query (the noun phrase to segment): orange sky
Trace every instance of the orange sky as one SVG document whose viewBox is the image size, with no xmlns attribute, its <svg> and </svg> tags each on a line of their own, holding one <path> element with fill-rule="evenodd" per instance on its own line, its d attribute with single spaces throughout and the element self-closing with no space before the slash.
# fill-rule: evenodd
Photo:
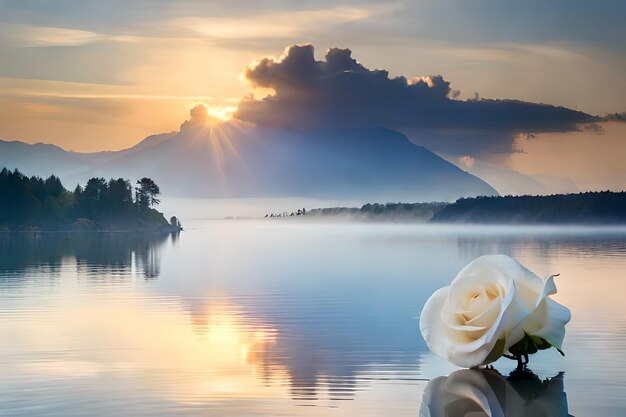
<svg viewBox="0 0 626 417">
<path fill-rule="evenodd" d="M 510 156 L 510 166 L 514 169 L 525 173 L 558 176 L 565 176 L 571 178 L 580 190 L 598 191 L 609 189 L 616 191 L 626 189 L 626 164 L 624 160 L 626 153 L 626 124 L 622 123 L 611 122 L 601 124 L 602 132 L 588 130 L 572 133 L 560 133 L 538 134 L 535 138 L 518 140 L 518 146 L 525 151 L 521 153 L 515 153 Z"/>
<path fill-rule="evenodd" d="M 607 4 L 604 8 L 538 3 L 531 7 L 520 7 L 514 2 L 492 0 L 469 7 L 464 2 L 398 1 L 387 3 L 318 0 L 301 5 L 272 0 L 253 5 L 236 2 L 195 2 L 150 4 L 129 0 L 120 8 L 90 0 L 79 3 L 61 0 L 49 7 L 41 2 L 7 2 L 0 6 L 0 139 L 53 143 L 79 152 L 128 148 L 152 133 L 176 130 L 194 104 L 203 103 L 218 109 L 233 105 L 251 90 L 241 79 L 242 69 L 252 61 L 267 56 L 278 56 L 287 45 L 309 42 L 315 45 L 319 59 L 329 47 L 349 47 L 366 67 L 388 69 L 391 76 L 417 76 L 441 73 L 464 98 L 473 97 L 475 92 L 486 98 L 510 98 L 565 106 L 594 114 L 625 111 L 626 80 L 623 76 L 626 60 L 620 33 L 619 2 Z M 542 25 L 536 18 L 538 10 L 544 16 L 567 17 L 560 26 Z M 578 23 L 592 18 L 603 24 L 582 25 Z"/>
<path fill-rule="evenodd" d="M 623 2 L 609 1 L 602 7 L 558 1 L 548 3 L 532 0 L 528 7 L 515 2 L 490 0 L 470 6 L 460 1 L 441 2 L 401 0 L 389 3 L 320 0 L 295 4 L 271 0 L 253 5 L 236 2 L 159 2 L 148 6 L 142 1 L 126 0 L 121 8 L 91 0 L 79 3 L 61 0 L 49 6 L 41 2 L 8 2 L 0 4 L 0 120 L 0 139 L 52 143 L 67 149 L 84 152 L 126 149 L 151 134 L 177 130 L 193 106 L 201 102 L 217 113 L 232 113 L 240 99 L 252 91 L 240 74 L 246 65 L 267 56 L 279 56 L 285 46 L 308 42 L 315 45 L 318 60 L 329 47 L 348 47 L 367 68 L 387 68 L 391 76 L 418 76 L 441 73 L 463 100 L 478 93 L 485 98 L 506 98 L 565 106 L 597 115 L 626 111 L 626 57 L 624 53 Z M 514 154 L 502 162 L 521 172 L 571 176 L 583 188 L 621 187 L 624 177 L 619 155 L 623 154 L 624 133 L 618 127 L 607 127 L 605 137 L 588 133 L 565 135 L 552 134 L 518 144 L 526 153 Z M 536 16 L 560 22 L 559 26 L 547 24 Z"/>
</svg>

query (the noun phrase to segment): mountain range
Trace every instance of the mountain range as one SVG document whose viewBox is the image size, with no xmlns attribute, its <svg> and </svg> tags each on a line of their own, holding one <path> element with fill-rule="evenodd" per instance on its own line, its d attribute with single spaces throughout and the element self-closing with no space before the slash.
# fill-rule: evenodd
<svg viewBox="0 0 626 417">
<path fill-rule="evenodd" d="M 395 131 L 383 128 L 301 132 L 261 127 L 239 121 L 217 122 L 204 119 L 196 120 L 192 117 L 178 131 L 150 136 L 131 148 L 119 151 L 84 153 L 68 151 L 53 145 L 0 141 L 0 165 L 11 169 L 16 168 L 28 175 L 47 176 L 54 173 L 69 188 L 92 177 L 140 179 L 148 176 L 157 182 L 165 196 L 224 198 L 235 197 L 298 197 L 335 198 L 374 201 L 451 201 L 461 197 L 497 194 L 496 190 L 484 181 L 441 158 L 426 148 L 413 144 L 403 135 Z"/>
</svg>

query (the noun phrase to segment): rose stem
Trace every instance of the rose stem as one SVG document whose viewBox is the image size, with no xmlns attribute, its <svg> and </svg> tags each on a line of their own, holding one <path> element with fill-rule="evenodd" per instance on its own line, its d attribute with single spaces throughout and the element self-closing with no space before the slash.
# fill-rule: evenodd
<svg viewBox="0 0 626 417">
<path fill-rule="evenodd" d="M 517 354 L 519 355 L 515 355 L 515 357 L 517 361 L 517 366 L 516 370 L 519 371 L 523 371 L 526 367 L 526 366 L 529 362 L 529 358 L 527 354 Z"/>
</svg>

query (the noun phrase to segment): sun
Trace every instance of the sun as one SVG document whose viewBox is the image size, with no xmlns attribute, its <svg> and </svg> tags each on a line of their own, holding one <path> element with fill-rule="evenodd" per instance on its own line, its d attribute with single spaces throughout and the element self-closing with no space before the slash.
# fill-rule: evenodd
<svg viewBox="0 0 626 417">
<path fill-rule="evenodd" d="M 237 109 L 237 106 L 206 106 L 209 116 L 213 118 L 218 119 L 221 121 L 228 121 L 232 119 Z"/>
<path fill-rule="evenodd" d="M 194 124 L 203 124 L 208 125 L 217 124 L 230 121 L 233 117 L 237 110 L 237 105 L 226 105 L 222 106 L 216 105 L 210 105 L 200 102 L 196 102 L 191 104 L 191 117 L 190 121 Z"/>
</svg>

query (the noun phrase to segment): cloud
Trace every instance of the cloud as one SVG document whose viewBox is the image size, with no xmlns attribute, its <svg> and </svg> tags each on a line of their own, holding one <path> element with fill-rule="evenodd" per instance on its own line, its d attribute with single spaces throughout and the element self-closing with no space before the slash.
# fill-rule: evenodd
<svg viewBox="0 0 626 417">
<path fill-rule="evenodd" d="M 623 113 L 615 113 L 608 115 L 607 114 L 606 120 L 609 121 L 613 121 L 626 122 L 626 112 L 621 112 Z"/>
<path fill-rule="evenodd" d="M 103 40 L 107 37 L 96 32 L 65 28 L 20 24 L 3 24 L 0 28 L 0 33 L 7 44 L 24 47 L 40 47 L 63 46 L 75 46 L 82 45 Z"/>
<path fill-rule="evenodd" d="M 333 25 L 358 21 L 366 19 L 373 15 L 374 9 L 338 7 L 313 10 L 290 10 L 267 12 L 246 16 L 186 17 L 174 19 L 169 25 L 174 28 L 188 30 L 203 37 L 218 39 L 225 39 L 292 38 L 300 36 L 306 33 L 328 27 Z"/>
<path fill-rule="evenodd" d="M 200 104 L 193 107 L 190 111 L 190 118 L 181 124 L 180 129 L 181 131 L 192 128 L 205 125 L 205 124 L 209 123 L 212 119 L 209 114 L 208 109 L 205 105 Z"/>
<path fill-rule="evenodd" d="M 138 42 L 142 37 L 123 35 L 109 35 L 90 31 L 61 27 L 43 26 L 26 24 L 0 23 L 0 46 L 5 46 L 27 48 L 59 47 L 80 46 L 104 41 L 115 42 Z"/>
<path fill-rule="evenodd" d="M 461 167 L 466 169 L 470 169 L 474 166 L 475 160 L 475 159 L 470 156 L 466 155 L 462 156 L 458 158 L 458 163 Z"/>
<path fill-rule="evenodd" d="M 352 57 L 350 49 L 331 48 L 327 53 L 324 61 L 317 61 L 314 56 L 314 48 L 310 45 L 298 45 L 286 49 L 285 54 L 278 59 L 265 58 L 248 66 L 244 72 L 245 79 L 255 88 L 272 90 L 273 94 L 259 100 L 251 96 L 241 101 L 236 118 L 263 125 L 298 130 L 346 129 L 381 126 L 396 129 L 406 133 L 414 140 L 444 154 L 478 156 L 515 152 L 514 139 L 517 133 L 555 132 L 574 131 L 581 125 L 598 121 L 598 117 L 567 108 L 515 100 L 497 100 L 487 99 L 457 100 L 458 92 L 452 90 L 449 82 L 440 75 L 423 76 L 414 78 L 390 77 L 386 70 L 368 69 Z"/>
<path fill-rule="evenodd" d="M 228 120 L 231 116 L 235 108 L 233 106 L 215 107 L 208 107 L 203 104 L 197 104 L 190 111 L 190 118 L 181 124 L 180 131 L 198 127 L 202 127 L 211 124 L 216 124 Z"/>
</svg>

